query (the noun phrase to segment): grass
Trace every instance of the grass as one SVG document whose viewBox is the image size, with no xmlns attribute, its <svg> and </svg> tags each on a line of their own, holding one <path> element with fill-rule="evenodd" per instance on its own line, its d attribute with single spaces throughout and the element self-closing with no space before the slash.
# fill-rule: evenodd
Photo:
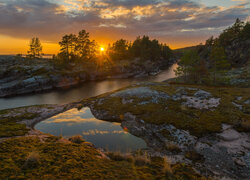
<svg viewBox="0 0 250 180">
<path fill-rule="evenodd" d="M 187 107 L 181 104 L 186 100 L 173 101 L 175 100 L 163 100 L 158 103 L 139 104 L 141 102 L 149 100 L 147 99 L 135 97 L 129 97 L 134 101 L 123 105 L 121 97 L 114 97 L 108 96 L 112 93 L 105 94 L 98 97 L 89 99 L 90 105 L 92 101 L 94 109 L 102 111 L 104 110 L 112 117 L 116 117 L 109 120 L 120 122 L 123 121 L 124 113 L 129 112 L 138 117 L 138 119 L 142 119 L 146 122 L 154 124 L 171 124 L 180 129 L 188 130 L 193 135 L 200 137 L 207 134 L 220 132 L 222 123 L 230 124 L 240 131 L 250 131 L 250 105 L 243 102 L 250 99 L 250 88 L 219 87 L 190 85 L 173 85 L 167 86 L 163 83 L 155 83 L 155 85 L 149 85 L 150 88 L 159 91 L 164 92 L 170 95 L 174 95 L 179 87 L 185 87 L 198 88 L 210 92 L 215 97 L 221 98 L 219 106 L 212 110 L 201 110 Z M 242 106 L 244 110 L 240 110 L 231 103 L 236 102 Z M 192 95 L 196 91 L 191 90 L 187 90 L 188 95 Z M 235 100 L 239 96 L 243 98 L 239 101 Z M 103 99 L 102 103 L 98 103 L 98 99 Z M 166 131 L 164 135 L 167 135 Z"/>
<path fill-rule="evenodd" d="M 169 179 L 170 176 L 173 179 L 205 179 L 205 178 L 196 173 L 191 167 L 184 165 L 174 165 L 166 164 L 167 162 L 162 158 L 151 158 L 149 162 L 144 159 L 146 163 L 140 164 L 136 164 L 136 157 L 131 161 L 127 160 L 128 158 L 119 159 L 115 158 L 106 159 L 101 157 L 100 153 L 94 148 L 84 143 L 79 144 L 77 143 L 61 143 L 60 138 L 52 136 L 45 140 L 45 142 L 41 142 L 39 138 L 33 137 L 12 138 L 0 144 L 0 179 Z"/>
</svg>

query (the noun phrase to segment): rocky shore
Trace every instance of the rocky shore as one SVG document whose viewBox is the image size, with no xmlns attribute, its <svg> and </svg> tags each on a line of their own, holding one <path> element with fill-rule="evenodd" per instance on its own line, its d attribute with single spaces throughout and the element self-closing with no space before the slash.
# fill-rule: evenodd
<svg viewBox="0 0 250 180">
<path fill-rule="evenodd" d="M 165 69 L 174 63 L 175 61 L 173 58 L 170 62 L 162 60 L 157 62 L 147 61 L 142 64 L 139 59 L 135 59 L 127 68 L 122 65 L 117 65 L 108 70 L 98 70 L 78 65 L 73 63 L 69 64 L 70 68 L 68 69 L 57 67 L 52 60 L 45 59 L 35 60 L 30 60 L 22 58 L 18 58 L 13 56 L 0 56 L 0 61 L 1 65 L 0 72 L 0 97 L 12 96 L 30 93 L 34 93 L 53 89 L 58 88 L 67 88 L 81 84 L 87 81 L 91 81 L 109 79 L 115 78 L 117 79 L 135 77 L 139 77 L 151 75 L 155 75 L 161 71 L 161 69 Z"/>
</svg>

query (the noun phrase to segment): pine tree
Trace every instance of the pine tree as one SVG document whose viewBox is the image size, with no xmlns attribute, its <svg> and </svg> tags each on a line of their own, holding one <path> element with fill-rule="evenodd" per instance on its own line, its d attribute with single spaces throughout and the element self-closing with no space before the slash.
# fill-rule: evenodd
<svg viewBox="0 0 250 180">
<path fill-rule="evenodd" d="M 27 57 L 28 55 L 28 57 L 33 59 L 34 58 L 40 58 L 41 56 L 42 50 L 42 46 L 40 41 L 39 38 L 35 37 L 31 39 L 29 47 L 30 47 L 28 53 Z"/>
<path fill-rule="evenodd" d="M 211 71 L 213 75 L 213 80 L 215 84 L 217 80 L 217 74 L 220 73 L 220 74 L 225 72 L 230 68 L 230 64 L 227 59 L 224 48 L 217 42 L 215 42 L 215 44 L 212 48 L 210 56 L 210 61 Z"/>
</svg>

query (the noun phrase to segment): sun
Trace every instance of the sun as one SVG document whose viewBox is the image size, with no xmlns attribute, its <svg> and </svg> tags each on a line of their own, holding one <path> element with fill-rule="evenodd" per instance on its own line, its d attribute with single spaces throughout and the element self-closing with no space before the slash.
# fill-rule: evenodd
<svg viewBox="0 0 250 180">
<path fill-rule="evenodd" d="M 104 47 L 100 47 L 100 51 L 103 52 L 105 51 Z"/>
</svg>

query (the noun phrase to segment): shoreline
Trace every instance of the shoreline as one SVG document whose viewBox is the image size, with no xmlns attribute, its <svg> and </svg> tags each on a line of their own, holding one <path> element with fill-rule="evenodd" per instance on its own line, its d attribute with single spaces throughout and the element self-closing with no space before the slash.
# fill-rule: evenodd
<svg viewBox="0 0 250 180">
<path fill-rule="evenodd" d="M 164 62 L 157 62 L 161 64 L 153 64 L 158 67 L 154 70 L 152 66 L 150 69 L 140 69 L 143 67 L 136 66 L 131 69 L 132 71 L 128 70 L 117 72 L 110 72 L 96 71 L 92 73 L 86 72 L 88 71 L 76 70 L 74 73 L 74 69 L 72 72 L 69 71 L 64 74 L 56 73 L 58 74 L 50 74 L 46 75 L 46 73 L 36 75 L 36 72 L 31 76 L 22 76 L 20 77 L 16 75 L 11 75 L 7 78 L 1 78 L 0 81 L 1 86 L 0 87 L 0 98 L 6 98 L 17 97 L 23 95 L 35 94 L 40 93 L 49 92 L 54 90 L 58 90 L 69 89 L 79 87 L 83 85 L 88 82 L 98 82 L 106 80 L 132 79 L 153 76 L 155 76 L 159 74 L 163 71 L 168 69 L 176 63 L 175 59 L 174 61 L 164 64 Z M 49 70 L 53 72 L 53 69 Z"/>
</svg>

